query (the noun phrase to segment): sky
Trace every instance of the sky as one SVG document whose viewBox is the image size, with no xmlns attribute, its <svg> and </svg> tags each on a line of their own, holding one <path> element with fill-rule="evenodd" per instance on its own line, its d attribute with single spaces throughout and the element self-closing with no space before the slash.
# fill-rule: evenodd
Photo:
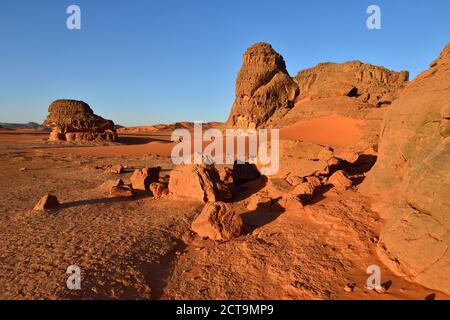
<svg viewBox="0 0 450 320">
<path fill-rule="evenodd" d="M 48 105 L 54 100 L 62 98 L 82 100 L 88 103 L 96 113 L 119 124 L 127 126 L 186 121 L 225 121 L 234 99 L 235 81 L 245 49 L 255 42 L 269 42 L 285 59 L 290 76 L 295 76 L 297 72 L 323 62 L 339 62 L 358 60 L 398 71 L 409 70 L 412 78 L 429 66 L 450 39 L 450 0 L 340 0 L 307 1 L 303 0 L 160 0 L 0 0 L 0 122 L 24 123 L 31 121 L 42 123 L 46 116 Z M 373 3 L 381 8 L 381 30 L 369 30 L 366 25 L 367 7 Z M 66 10 L 69 5 L 78 5 L 81 10 L 81 30 L 69 30 L 66 26 L 67 15 Z"/>
</svg>

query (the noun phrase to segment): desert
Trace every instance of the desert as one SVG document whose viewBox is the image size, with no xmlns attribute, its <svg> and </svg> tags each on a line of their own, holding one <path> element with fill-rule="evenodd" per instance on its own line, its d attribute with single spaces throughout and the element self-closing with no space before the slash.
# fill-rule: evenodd
<svg viewBox="0 0 450 320">
<path fill-rule="evenodd" d="M 122 90 L 84 87 L 93 101 L 85 100 L 81 89 L 70 93 L 63 84 L 49 86 L 52 98 L 44 104 L 36 102 L 28 123 L 10 122 L 0 118 L 0 299 L 9 300 L 416 300 L 450 300 L 450 42 L 440 47 L 426 69 L 411 78 L 409 72 L 360 61 L 356 53 L 352 60 L 329 62 L 330 53 L 313 51 L 316 60 L 326 61 L 292 72 L 288 58 L 303 57 L 303 52 L 290 52 L 266 41 L 252 41 L 234 59 L 239 59 L 239 70 L 226 69 L 235 78 L 232 104 L 227 106 L 226 116 L 195 122 L 197 109 L 182 111 L 161 105 L 150 112 L 179 119 L 177 112 L 187 118 L 179 121 L 148 120 L 132 106 L 137 100 L 128 100 Z M 162 82 L 173 95 L 196 78 L 182 69 L 178 73 L 152 74 L 146 77 L 136 71 L 128 90 L 142 90 L 141 83 Z M 208 315 L 211 309 L 182 304 L 180 314 Z M 105 96 L 113 97 L 121 107 L 117 114 L 103 107 L 108 100 Z M 104 81 L 120 81 L 119 70 L 116 75 L 106 74 Z M 202 101 L 205 90 L 192 93 L 195 102 Z M 73 81 L 83 83 L 88 77 L 80 71 Z M 152 56 L 163 69 L 167 66 L 161 56 Z M 195 51 L 201 61 L 209 50 Z M 183 94 L 181 99 L 187 106 L 190 95 Z M 44 115 L 44 119 L 33 118 L 34 114 Z M 200 114 L 208 114 L 208 108 L 202 108 Z M 99 73 L 94 63 L 88 67 Z M 122 68 L 108 63 L 114 70 Z"/>
<path fill-rule="evenodd" d="M 379 108 L 368 101 L 360 112 L 352 110 L 353 104 L 359 104 L 358 97 L 348 98 L 347 90 L 333 91 L 317 101 L 333 99 L 349 102 L 342 114 L 323 108 L 318 117 L 295 115 L 296 108 L 316 100 L 302 96 L 278 122 L 289 121 L 280 131 L 280 177 L 263 177 L 252 167 L 201 165 L 174 165 L 169 157 L 176 142 L 171 139 L 171 130 L 179 126 L 193 131 L 190 123 L 116 130 L 106 121 L 106 127 L 99 127 L 99 120 L 91 120 L 91 110 L 85 115 L 87 126 L 73 130 L 80 133 L 74 139 L 56 140 L 54 121 L 45 120 L 49 129 L 3 129 L 0 133 L 2 166 L 1 229 L 1 269 L 2 298 L 13 299 L 113 299 L 359 299 L 423 299 L 431 295 L 447 300 L 450 286 L 444 274 L 420 264 L 416 266 L 413 262 L 422 245 L 433 248 L 440 260 L 430 257 L 430 268 L 437 263 L 449 265 L 445 242 L 445 224 L 437 223 L 449 208 L 445 198 L 448 193 L 448 148 L 436 142 L 446 138 L 448 118 L 444 107 L 440 122 L 436 121 L 425 133 L 428 139 L 435 139 L 432 161 L 439 167 L 435 179 L 443 179 L 435 194 L 423 193 L 429 200 L 421 202 L 426 216 L 435 218 L 427 222 L 412 220 L 408 228 L 422 228 L 425 222 L 431 238 L 415 244 L 402 244 L 409 236 L 383 230 L 398 213 L 395 204 L 388 210 L 379 208 L 383 202 L 368 191 L 381 175 L 372 173 L 384 165 L 382 188 L 394 187 L 389 181 L 400 181 L 389 173 L 389 140 L 377 142 L 379 128 L 391 125 L 380 117 L 366 117 L 372 112 L 401 110 L 402 102 L 412 94 L 424 95 L 434 80 L 448 95 L 449 50 L 447 45 L 435 66 L 405 87 L 391 105 Z M 365 287 L 366 269 L 373 264 L 381 266 L 385 288 L 372 291 Z M 65 267 L 77 264 L 83 270 L 81 291 L 71 291 L 64 286 L 67 277 Z M 82 117 L 73 119 L 68 112 L 63 128 L 74 128 L 69 122 L 83 123 Z M 56 198 L 45 204 L 33 209 L 45 194 Z M 273 116 L 260 116 L 275 127 Z M 214 123 L 209 126 L 223 129 L 228 123 Z M 63 109 L 73 102 L 56 101 Z M 49 119 L 53 119 L 54 102 L 50 107 Z M 424 179 L 416 180 L 415 184 L 427 183 Z M 269 44 L 255 44 L 266 49 Z M 104 128 L 112 132 L 103 136 Z M 401 129 L 394 125 L 390 132 Z M 261 55 L 271 55 L 274 51 L 265 52 Z M 13 189 L 8 181 L 16 182 Z"/>
</svg>

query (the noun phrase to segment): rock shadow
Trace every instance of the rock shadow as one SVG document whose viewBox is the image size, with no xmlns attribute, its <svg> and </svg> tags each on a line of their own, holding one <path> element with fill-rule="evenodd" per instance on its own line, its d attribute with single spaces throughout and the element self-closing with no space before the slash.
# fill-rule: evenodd
<svg viewBox="0 0 450 320">
<path fill-rule="evenodd" d="M 243 219 L 245 226 L 245 234 L 251 233 L 257 229 L 274 221 L 286 210 L 277 203 L 274 203 L 271 207 L 267 208 L 261 208 L 241 214 L 241 218 Z"/>
</svg>

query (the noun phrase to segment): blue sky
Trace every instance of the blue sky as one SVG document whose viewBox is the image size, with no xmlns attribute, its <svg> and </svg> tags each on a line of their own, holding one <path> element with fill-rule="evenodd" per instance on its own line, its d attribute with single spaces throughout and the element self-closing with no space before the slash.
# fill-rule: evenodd
<svg viewBox="0 0 450 320">
<path fill-rule="evenodd" d="M 0 122 L 42 122 L 46 116 L 48 104 L 59 97 L 83 100 L 90 104 L 96 113 L 124 125 L 139 125 L 180 121 L 225 121 L 234 98 L 234 88 L 236 75 L 240 67 L 242 55 L 246 48 L 256 41 L 267 41 L 284 56 L 289 71 L 292 76 L 302 69 L 327 61 L 341 62 L 355 59 L 397 70 L 409 70 L 413 77 L 426 68 L 450 39 L 450 0 L 393 0 L 387 1 L 343 0 L 339 1 L 267 0 L 88 0 L 81 1 L 51 0 L 0 0 Z M 380 5 L 382 12 L 382 30 L 367 30 L 366 25 L 366 10 L 369 4 Z M 66 8 L 72 4 L 80 5 L 82 30 L 71 30 L 66 29 Z"/>
</svg>

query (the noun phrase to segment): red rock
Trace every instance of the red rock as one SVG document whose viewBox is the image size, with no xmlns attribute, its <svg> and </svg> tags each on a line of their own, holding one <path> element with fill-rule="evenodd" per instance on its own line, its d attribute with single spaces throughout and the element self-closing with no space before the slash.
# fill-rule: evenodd
<svg viewBox="0 0 450 320">
<path fill-rule="evenodd" d="M 133 189 L 138 190 L 148 190 L 151 183 L 154 182 L 159 182 L 159 174 L 161 170 L 161 167 L 154 167 L 150 168 L 136 169 L 133 174 L 130 178 L 131 184 L 132 182 Z"/>
<path fill-rule="evenodd" d="M 164 196 L 168 195 L 169 191 L 167 185 L 159 182 L 154 182 L 150 184 L 149 188 L 152 193 L 154 198 L 157 199 L 158 199 Z"/>
<path fill-rule="evenodd" d="M 36 205 L 33 210 L 38 211 L 40 211 L 54 209 L 58 208 L 60 205 L 60 204 L 57 198 L 54 196 L 50 194 L 46 194 L 46 195 L 42 197 Z"/>
<path fill-rule="evenodd" d="M 336 189 L 341 190 L 345 190 L 351 188 L 353 184 L 351 180 L 349 179 L 347 175 L 343 170 L 339 170 L 332 174 L 328 180 L 328 183 L 333 185 Z"/>
<path fill-rule="evenodd" d="M 287 112 L 293 105 L 295 99 L 299 93 L 298 87 L 289 75 L 283 58 L 268 43 L 256 43 L 246 50 L 244 55 L 242 66 L 237 77 L 236 84 L 236 99 L 231 110 L 226 126 L 234 128 L 257 128 L 266 125 L 272 117 L 276 117 Z"/>
<path fill-rule="evenodd" d="M 134 192 L 132 186 L 130 185 L 116 185 L 118 186 L 114 186 L 110 189 L 109 196 L 111 198 L 122 197 L 127 198 L 131 198 L 134 196 Z"/>
<path fill-rule="evenodd" d="M 244 224 L 240 216 L 233 211 L 226 203 L 220 202 L 211 202 L 206 204 L 199 216 L 193 221 L 191 229 L 200 236 L 204 238 L 208 238 L 214 240 L 229 240 L 238 237 L 244 233 Z"/>
<path fill-rule="evenodd" d="M 52 129 L 49 138 L 50 141 L 65 140 L 74 142 L 95 141 L 117 141 L 117 135 L 114 123 L 110 120 L 106 120 L 99 116 L 95 115 L 89 105 L 81 101 L 71 100 L 56 100 L 50 105 L 48 110 L 49 114 L 44 123 L 45 126 Z"/>
<path fill-rule="evenodd" d="M 196 199 L 203 202 L 227 201 L 231 199 L 231 194 L 227 186 L 224 185 L 220 180 L 219 174 L 213 165 L 180 165 L 172 170 L 169 181 L 169 190 L 171 194 L 178 196 Z"/>
</svg>

